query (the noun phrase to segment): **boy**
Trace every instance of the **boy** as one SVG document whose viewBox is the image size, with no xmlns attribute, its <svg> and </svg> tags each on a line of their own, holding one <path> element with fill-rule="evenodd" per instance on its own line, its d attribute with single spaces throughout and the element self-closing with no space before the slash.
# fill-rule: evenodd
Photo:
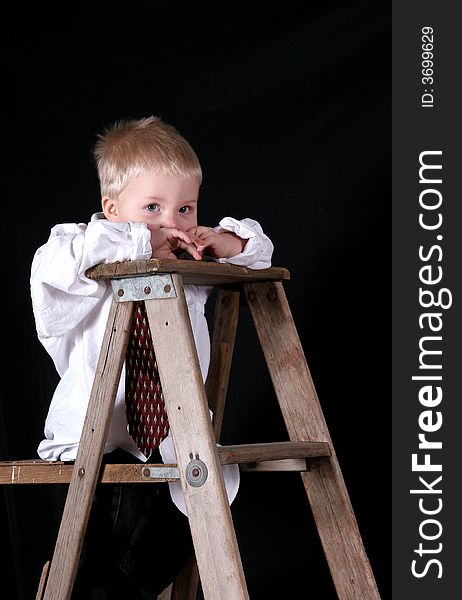
<svg viewBox="0 0 462 600">
<path fill-rule="evenodd" d="M 53 227 L 49 240 L 35 253 L 31 273 L 31 292 L 38 337 L 52 358 L 61 378 L 53 397 L 45 424 L 45 438 L 38 447 L 38 455 L 45 460 L 75 460 L 112 295 L 108 282 L 90 280 L 85 275 L 86 269 L 99 263 L 154 257 L 173 258 L 185 251 L 198 261 L 206 255 L 217 260 L 259 269 L 269 267 L 273 246 L 257 222 L 251 219 L 237 220 L 226 216 L 214 229 L 197 225 L 197 209 L 202 173 L 197 156 L 187 141 L 171 126 L 155 116 L 143 119 L 119 122 L 100 135 L 94 151 L 100 181 L 102 213 L 96 213 L 88 224 L 63 224 Z M 190 553 L 192 547 L 186 518 L 171 504 L 166 486 L 120 486 L 104 485 L 97 489 L 72 598 L 141 598 L 143 592 L 160 593 L 172 580 Z M 167 427 L 165 439 L 147 451 L 139 449 L 127 426 L 125 370 L 121 377 L 105 450 L 105 462 L 163 461 L 176 463 L 171 434 Z M 185 286 L 185 294 L 204 381 L 209 367 L 210 342 L 204 308 L 211 291 L 208 287 Z M 235 498 L 238 486 L 238 467 L 224 468 L 225 482 L 230 502 Z M 185 508 L 179 484 L 169 484 L 172 500 L 184 514 Z M 156 547 L 155 565 L 148 550 Z"/>
</svg>

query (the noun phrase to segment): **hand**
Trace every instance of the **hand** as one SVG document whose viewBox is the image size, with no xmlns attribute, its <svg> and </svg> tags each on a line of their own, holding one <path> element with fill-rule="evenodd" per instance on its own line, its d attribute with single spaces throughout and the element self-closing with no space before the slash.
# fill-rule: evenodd
<svg viewBox="0 0 462 600">
<path fill-rule="evenodd" d="M 219 233 L 208 227 L 202 226 L 195 226 L 187 231 L 188 234 L 193 235 L 201 240 L 202 244 L 200 251 L 202 255 L 206 249 L 206 254 L 214 258 L 228 258 L 240 254 L 244 250 L 247 240 L 242 238 L 231 232 L 224 231 Z"/>
<path fill-rule="evenodd" d="M 171 228 L 158 228 L 151 230 L 151 239 L 152 257 L 159 258 L 163 258 L 176 259 L 177 257 L 173 252 L 177 250 L 185 250 L 192 255 L 195 260 L 201 260 L 204 247 L 204 241 L 192 232 L 185 232 L 179 229 Z"/>
</svg>

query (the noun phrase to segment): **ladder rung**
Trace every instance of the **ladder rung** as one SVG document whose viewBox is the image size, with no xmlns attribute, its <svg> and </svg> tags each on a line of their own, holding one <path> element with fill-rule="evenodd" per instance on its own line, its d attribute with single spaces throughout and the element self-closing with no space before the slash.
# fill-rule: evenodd
<svg viewBox="0 0 462 600">
<path fill-rule="evenodd" d="M 329 444 L 326 442 L 315 442 L 301 441 L 291 442 L 283 442 L 250 444 L 226 446 L 219 446 L 218 449 L 221 464 L 250 463 L 254 462 L 301 458 L 326 457 L 331 455 Z"/>
<path fill-rule="evenodd" d="M 221 464 L 255 463 L 288 459 L 299 459 L 331 456 L 328 442 L 305 442 L 284 442 L 219 446 L 218 451 Z M 42 484 L 69 483 L 72 475 L 73 464 L 60 461 L 33 460 L 25 460 L 0 462 L 0 484 Z M 132 483 L 174 481 L 179 478 L 172 474 L 176 464 L 103 464 L 99 483 Z M 281 470 L 286 470 L 281 463 Z"/>
<path fill-rule="evenodd" d="M 59 461 L 23 460 L 23 461 L 0 462 L 0 484 L 54 484 L 58 483 L 69 484 L 74 464 Z M 177 464 L 103 464 L 101 470 L 99 483 L 140 483 L 174 481 L 178 479 L 174 472 Z"/>
<path fill-rule="evenodd" d="M 244 463 L 240 464 L 240 470 L 248 472 L 305 472 L 310 470 L 309 459 L 297 458 L 299 459 L 283 459 L 268 461 L 264 461 Z"/>
</svg>

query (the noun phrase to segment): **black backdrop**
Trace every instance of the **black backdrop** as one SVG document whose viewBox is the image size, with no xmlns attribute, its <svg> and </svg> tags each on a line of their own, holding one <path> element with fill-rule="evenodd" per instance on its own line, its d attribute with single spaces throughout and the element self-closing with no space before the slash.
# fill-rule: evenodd
<svg viewBox="0 0 462 600">
<path fill-rule="evenodd" d="M 390 158 L 391 16 L 389 3 L 353 0 L 342 2 L 288 2 L 268 5 L 258 2 L 134 2 L 103 15 L 64 3 L 50 10 L 18 8 L 6 24 L 3 75 L 7 104 L 3 126 L 5 223 L 3 322 L 5 331 L 0 419 L 0 460 L 35 457 L 56 376 L 51 362 L 36 339 L 28 286 L 30 264 L 35 249 L 47 239 L 51 227 L 58 222 L 86 221 L 99 208 L 98 185 L 90 151 L 98 131 L 118 118 L 160 115 L 188 138 L 200 157 L 205 175 L 200 200 L 200 223 L 214 226 L 223 215 L 256 218 L 275 244 L 274 265 L 288 267 L 293 277 L 286 290 L 382 597 L 390 598 L 390 510 L 388 344 L 388 231 L 391 179 Z M 243 474 L 241 488 L 232 509 L 251 598 L 336 597 L 299 477 L 294 474 Z M 33 599 L 42 564 L 51 557 L 65 491 L 61 486 L 5 486 L 0 496 L 2 598 Z M 263 359 L 245 311 L 240 323 L 222 443 L 287 440 Z"/>
</svg>

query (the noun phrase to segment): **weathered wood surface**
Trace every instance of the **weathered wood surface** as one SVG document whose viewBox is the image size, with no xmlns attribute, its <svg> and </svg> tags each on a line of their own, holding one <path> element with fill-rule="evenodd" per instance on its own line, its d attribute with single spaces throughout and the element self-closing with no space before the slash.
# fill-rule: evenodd
<svg viewBox="0 0 462 600">
<path fill-rule="evenodd" d="M 197 566 L 197 562 L 194 555 L 193 555 L 176 578 L 172 587 L 170 600 L 196 600 L 199 583 L 199 574 Z"/>
<path fill-rule="evenodd" d="M 42 600 L 48 576 L 50 565 L 50 561 L 47 561 L 44 565 L 42 569 L 41 576 L 39 582 L 39 584 L 36 595 L 36 600 Z"/>
<path fill-rule="evenodd" d="M 217 443 L 220 438 L 228 386 L 238 322 L 240 307 L 240 292 L 226 288 L 219 288 L 217 294 L 214 313 L 211 346 L 211 359 L 205 388 L 209 407 L 213 413 L 213 429 Z M 175 600 L 195 600 L 199 583 L 199 575 L 196 558 L 194 554 L 185 567 L 176 577 L 173 583 L 171 598 Z"/>
<path fill-rule="evenodd" d="M 209 406 L 213 413 L 213 425 L 216 442 L 220 439 L 221 430 L 233 355 L 240 307 L 240 292 L 222 288 L 218 289 L 215 307 L 211 345 L 211 356 L 209 370 L 205 387 Z"/>
<path fill-rule="evenodd" d="M 74 466 L 73 463 L 67 463 L 59 461 L 11 461 L 0 463 L 0 485 L 15 484 L 66 484 L 70 482 Z M 167 470 L 177 466 L 176 464 L 134 464 L 110 464 L 102 465 L 98 479 L 98 483 L 154 483 L 174 481 L 178 478 L 166 477 L 151 478 L 143 471 L 148 467 L 154 467 L 160 470 Z"/>
<path fill-rule="evenodd" d="M 364 599 L 380 600 L 379 592 L 362 541 L 356 520 L 323 414 L 286 297 L 282 283 L 278 282 L 244 284 L 247 299 L 289 435 L 292 441 L 303 440 L 324 441 L 329 443 L 332 453 L 330 458 L 313 462 L 312 469 L 301 474 L 337 593 L 340 600 Z"/>
<path fill-rule="evenodd" d="M 240 467 L 241 471 L 252 472 L 304 472 L 310 470 L 311 466 L 310 459 L 278 459 L 280 460 L 262 461 L 256 462 L 242 463 Z"/>
<path fill-rule="evenodd" d="M 330 456 L 330 448 L 328 443 L 324 442 L 282 442 L 221 446 L 219 450 L 221 464 L 229 464 L 244 463 L 296 458 L 323 457 Z"/>
<path fill-rule="evenodd" d="M 237 283 L 246 281 L 287 280 L 291 278 L 288 269 L 277 267 L 257 270 L 234 265 L 215 262 L 174 259 L 162 259 L 154 258 L 150 259 L 117 262 L 97 265 L 87 270 L 86 274 L 90 279 L 115 278 L 163 273 L 176 273 L 181 275 L 184 284 L 209 285 L 217 285 Z"/>
<path fill-rule="evenodd" d="M 225 487 L 206 396 L 180 275 L 172 274 L 177 297 L 159 300 L 147 300 L 145 304 L 156 354 L 159 372 L 181 477 L 181 483 L 205 599 L 242 600 L 248 599 L 248 594 L 238 546 Z M 205 481 L 200 487 L 194 487 L 187 482 L 184 472 L 191 459 L 200 459 L 206 466 L 209 473 Z"/>
<path fill-rule="evenodd" d="M 250 444 L 221 446 L 217 448 L 220 464 L 238 464 L 298 458 L 304 458 L 325 457 L 330 455 L 329 443 L 324 442 L 278 442 L 274 443 Z M 58 461 L 24 460 L 0 462 L 0 485 L 39 484 L 66 484 L 70 482 L 74 464 Z M 176 464 L 147 464 L 136 463 L 132 464 L 106 464 L 101 466 L 98 483 L 154 483 L 177 480 L 173 477 L 160 477 L 152 478 L 145 472 L 145 468 L 154 467 L 161 471 L 176 467 Z"/>
<path fill-rule="evenodd" d="M 113 411 L 114 403 L 125 355 L 133 312 L 133 303 L 121 303 L 117 304 L 113 302 L 106 327 L 86 416 L 84 423 L 77 455 L 71 479 L 44 594 L 44 600 L 66 600 L 70 598 L 96 486 L 101 466 L 101 462 Z"/>
</svg>

